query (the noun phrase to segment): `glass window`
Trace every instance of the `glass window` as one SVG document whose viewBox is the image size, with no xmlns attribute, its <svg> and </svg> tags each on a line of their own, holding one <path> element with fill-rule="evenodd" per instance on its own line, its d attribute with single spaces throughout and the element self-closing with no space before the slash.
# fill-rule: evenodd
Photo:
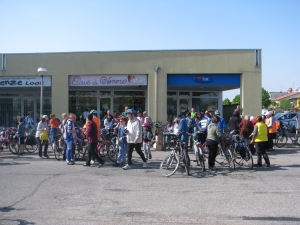
<svg viewBox="0 0 300 225">
<path fill-rule="evenodd" d="M 209 111 L 211 112 L 216 110 L 218 106 L 218 98 L 200 98 L 199 101 L 200 99 L 199 103 L 200 109 L 199 111 L 206 112 L 204 111 Z M 194 107 L 195 109 L 196 111 L 196 107 Z M 194 102 L 194 99 L 193 100 Z"/>
<path fill-rule="evenodd" d="M 177 101 L 176 94 L 175 96 L 171 98 L 167 98 L 167 112 L 168 118 L 170 121 L 174 121 L 173 120 L 177 115 Z"/>
<path fill-rule="evenodd" d="M 121 96 L 144 96 L 145 94 L 145 92 L 143 91 L 116 91 L 115 90 L 114 95 Z"/>
<path fill-rule="evenodd" d="M 21 99 L 17 98 L 0 98 L 0 126 L 7 127 L 14 127 L 18 125 L 17 119 L 21 117 L 22 116 L 23 118 L 23 115 L 21 115 Z"/>
<path fill-rule="evenodd" d="M 218 96 L 217 92 L 192 92 L 192 96 L 195 97 L 218 97 Z"/>
<path fill-rule="evenodd" d="M 179 96 L 189 96 L 191 94 L 188 92 L 179 92 Z"/>
<path fill-rule="evenodd" d="M 189 111 L 189 98 L 184 98 L 186 99 L 179 99 L 179 109 L 181 113 L 187 113 L 185 112 Z"/>
<path fill-rule="evenodd" d="M 167 96 L 170 97 L 176 96 L 177 95 L 176 92 L 167 92 Z"/>
</svg>

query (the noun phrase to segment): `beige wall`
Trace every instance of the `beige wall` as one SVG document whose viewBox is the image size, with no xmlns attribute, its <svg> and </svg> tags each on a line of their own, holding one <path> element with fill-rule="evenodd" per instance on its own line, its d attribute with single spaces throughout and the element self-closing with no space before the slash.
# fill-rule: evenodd
<svg viewBox="0 0 300 225">
<path fill-rule="evenodd" d="M 48 70 L 47 75 L 52 75 L 52 112 L 58 115 L 68 111 L 68 75 L 101 74 L 148 74 L 148 97 L 148 104 L 147 106 L 149 113 L 155 121 L 165 121 L 167 98 L 166 99 L 167 85 L 167 74 L 173 73 L 199 73 L 212 73 L 231 74 L 236 73 L 241 74 L 241 103 L 244 114 L 257 115 L 261 113 L 261 67 L 255 67 L 254 50 L 177 50 L 171 51 L 147 51 L 101 52 L 65 53 L 16 54 L 7 54 L 7 67 L 6 71 L 2 71 L 2 76 L 27 76 L 36 75 L 37 68 L 44 67 Z M 155 89 L 155 77 L 154 66 L 159 66 L 158 74 L 157 105 L 156 104 L 156 99 L 151 96 L 156 96 Z M 158 111 L 158 118 L 155 117 L 156 107 Z"/>
</svg>

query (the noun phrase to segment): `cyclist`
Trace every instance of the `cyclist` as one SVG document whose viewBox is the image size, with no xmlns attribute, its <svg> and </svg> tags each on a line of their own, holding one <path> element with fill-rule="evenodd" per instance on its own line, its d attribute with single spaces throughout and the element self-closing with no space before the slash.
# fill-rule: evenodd
<svg viewBox="0 0 300 225">
<path fill-rule="evenodd" d="M 202 143 L 203 144 L 205 142 L 207 134 L 207 128 L 208 126 L 211 122 L 211 118 L 209 116 L 209 112 L 207 111 L 206 110 L 203 118 L 202 118 L 198 124 L 198 127 L 200 131 L 200 133 L 198 133 L 198 141 Z"/>
<path fill-rule="evenodd" d="M 218 126 L 219 128 L 221 133 L 223 134 L 226 127 L 226 123 L 225 120 L 221 115 L 220 111 L 218 110 L 216 110 L 215 113 L 215 115 L 219 117 L 220 119 L 220 123 L 219 121 Z"/>
<path fill-rule="evenodd" d="M 276 127 L 275 120 L 273 112 L 271 112 L 271 111 L 267 113 L 265 123 L 268 127 L 268 145 L 267 150 L 271 151 L 275 150 L 273 148 L 273 139 L 276 139 L 276 131 L 277 131 Z"/>
<path fill-rule="evenodd" d="M 185 145 L 185 149 L 183 150 L 187 151 L 188 141 L 188 136 L 187 134 L 189 130 L 188 128 L 188 124 L 187 120 L 184 116 L 184 114 L 180 114 L 176 117 L 180 120 L 179 124 L 178 133 L 179 134 L 183 132 L 183 135 L 181 136 L 181 140 L 184 141 Z"/>
</svg>

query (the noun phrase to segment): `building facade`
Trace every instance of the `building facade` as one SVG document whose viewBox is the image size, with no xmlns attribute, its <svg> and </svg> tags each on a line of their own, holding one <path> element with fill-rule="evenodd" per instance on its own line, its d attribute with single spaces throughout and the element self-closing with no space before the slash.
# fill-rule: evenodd
<svg viewBox="0 0 300 225">
<path fill-rule="evenodd" d="M 161 51 L 138 51 L 92 52 L 48 53 L 24 54 L 2 54 L 2 72 L 0 78 L 0 126 L 13 126 L 18 116 L 24 116 L 31 112 L 37 121 L 40 115 L 40 102 L 41 78 L 37 74 L 37 68 L 42 67 L 47 68 L 47 74 L 43 79 L 43 114 L 55 113 L 58 117 L 64 112 L 73 112 L 79 116 L 85 109 L 96 109 L 101 118 L 108 109 L 113 113 L 117 111 L 122 112 L 125 106 L 141 111 L 147 110 L 154 121 L 161 121 L 165 123 L 167 117 L 173 117 L 180 112 L 184 112 L 193 108 L 197 111 L 214 111 L 218 109 L 222 112 L 222 91 L 240 88 L 242 114 L 259 115 L 261 112 L 261 50 L 163 50 Z"/>
</svg>

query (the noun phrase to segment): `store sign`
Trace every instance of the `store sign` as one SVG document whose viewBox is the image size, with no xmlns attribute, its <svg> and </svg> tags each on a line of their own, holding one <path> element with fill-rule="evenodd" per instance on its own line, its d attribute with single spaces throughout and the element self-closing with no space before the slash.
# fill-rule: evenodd
<svg viewBox="0 0 300 225">
<path fill-rule="evenodd" d="M 195 77 L 194 80 L 195 82 L 200 83 L 205 83 L 213 81 L 212 80 L 212 78 L 210 77 Z"/>
<path fill-rule="evenodd" d="M 0 87 L 40 87 L 41 85 L 41 77 L 37 76 L 33 76 L 31 77 L 0 77 Z M 51 87 L 51 76 L 45 76 L 43 79 L 43 86 L 46 86 Z"/>
<path fill-rule="evenodd" d="M 147 75 L 103 75 L 87 76 L 81 75 L 83 76 L 70 76 L 69 79 L 69 86 L 134 86 L 147 85 Z"/>
</svg>

